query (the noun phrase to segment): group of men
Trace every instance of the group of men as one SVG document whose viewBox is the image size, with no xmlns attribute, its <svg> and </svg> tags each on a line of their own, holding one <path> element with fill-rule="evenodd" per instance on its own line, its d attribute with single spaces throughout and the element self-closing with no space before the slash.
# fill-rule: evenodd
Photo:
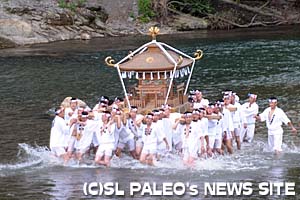
<svg viewBox="0 0 300 200">
<path fill-rule="evenodd" d="M 192 167 L 198 157 L 211 157 L 215 155 L 223 155 L 226 151 L 229 155 L 233 153 L 233 142 L 236 142 L 237 149 L 240 150 L 242 142 L 252 142 L 254 137 L 255 125 L 256 120 L 266 121 L 268 129 L 268 145 L 277 153 L 281 152 L 283 130 L 281 127 L 282 123 L 289 125 L 294 133 L 298 132 L 286 115 L 281 109 L 277 107 L 277 99 L 273 97 L 269 99 L 270 107 L 260 114 L 258 114 L 257 95 L 253 94 L 248 94 L 249 98 L 247 102 L 242 105 L 239 102 L 239 97 L 233 92 L 228 90 L 223 93 L 223 98 L 213 103 L 202 97 L 202 92 L 198 90 L 190 92 L 189 100 L 190 104 L 190 109 L 183 114 L 171 112 L 172 108 L 168 105 L 162 105 L 161 108 L 152 110 L 144 115 L 139 114 L 139 108 L 132 106 L 128 109 L 124 107 L 124 102 L 122 98 L 116 98 L 112 100 L 105 96 L 101 97 L 93 109 L 91 109 L 87 106 L 79 106 L 78 99 L 74 98 L 70 99 L 69 106 L 57 108 L 55 112 L 56 115 L 52 123 L 50 142 L 50 147 L 52 152 L 55 156 L 62 157 L 66 163 L 72 158 L 81 161 L 84 155 L 94 152 L 95 156 L 94 160 L 96 164 L 110 166 L 110 162 L 113 155 L 120 157 L 123 150 L 129 151 L 130 155 L 135 159 L 139 159 L 141 163 L 152 165 L 169 153 L 177 153 L 182 156 L 184 164 Z"/>
</svg>

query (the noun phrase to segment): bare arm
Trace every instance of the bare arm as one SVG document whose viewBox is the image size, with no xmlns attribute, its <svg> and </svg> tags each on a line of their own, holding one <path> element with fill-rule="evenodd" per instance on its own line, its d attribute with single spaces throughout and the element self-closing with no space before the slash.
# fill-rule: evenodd
<svg viewBox="0 0 300 200">
<path fill-rule="evenodd" d="M 288 126 L 290 126 L 292 130 L 292 132 L 295 136 L 297 133 L 297 129 L 293 126 L 292 122 L 288 122 Z"/>
</svg>

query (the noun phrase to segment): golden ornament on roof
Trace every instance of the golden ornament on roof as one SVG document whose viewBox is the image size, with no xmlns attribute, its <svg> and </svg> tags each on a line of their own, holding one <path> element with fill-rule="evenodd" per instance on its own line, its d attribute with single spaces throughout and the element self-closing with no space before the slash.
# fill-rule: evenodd
<svg viewBox="0 0 300 200">
<path fill-rule="evenodd" d="M 114 58 L 113 60 L 111 56 L 109 56 L 105 58 L 105 61 L 107 65 L 113 67 L 115 64 Z"/>
<path fill-rule="evenodd" d="M 156 35 L 158 35 L 158 34 L 160 30 L 160 29 L 156 27 L 152 27 L 149 29 L 150 35 L 151 35 L 153 40 L 156 40 Z"/>
<path fill-rule="evenodd" d="M 202 58 L 203 56 L 203 51 L 202 50 L 198 50 L 194 53 L 195 59 L 196 60 L 198 60 Z"/>
</svg>

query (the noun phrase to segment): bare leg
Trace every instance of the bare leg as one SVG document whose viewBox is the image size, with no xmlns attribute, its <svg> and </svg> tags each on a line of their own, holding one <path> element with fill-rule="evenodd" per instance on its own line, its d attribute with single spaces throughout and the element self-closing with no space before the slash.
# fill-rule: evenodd
<svg viewBox="0 0 300 200">
<path fill-rule="evenodd" d="M 216 151 L 218 154 L 223 155 L 224 155 L 224 153 L 222 149 L 221 148 L 217 148 Z"/>
<path fill-rule="evenodd" d="M 233 153 L 232 144 L 231 140 L 229 139 L 225 141 L 225 143 L 228 153 L 231 154 Z"/>
<path fill-rule="evenodd" d="M 121 157 L 121 155 L 122 149 L 121 149 L 118 147 L 115 154 L 116 154 L 117 157 Z"/>
<path fill-rule="evenodd" d="M 142 149 L 142 146 L 136 146 L 136 153 L 137 159 L 140 157 Z"/>
<path fill-rule="evenodd" d="M 108 156 L 105 155 L 104 158 L 104 162 L 106 166 L 106 167 L 110 167 L 110 158 L 112 157 Z"/>
<path fill-rule="evenodd" d="M 101 162 L 101 160 L 103 156 L 104 155 L 96 155 L 95 158 L 94 162 L 95 161 L 97 164 L 100 160 Z"/>
<path fill-rule="evenodd" d="M 241 150 L 241 145 L 240 136 L 235 136 L 237 147 L 238 150 Z"/>
<path fill-rule="evenodd" d="M 149 154 L 147 161 L 147 164 L 153 166 L 154 166 L 153 160 L 155 159 L 155 155 L 153 154 Z"/>
<path fill-rule="evenodd" d="M 207 153 L 208 157 L 212 157 L 212 151 L 210 147 L 207 148 Z"/>
<path fill-rule="evenodd" d="M 194 158 L 190 156 L 188 159 L 188 166 L 191 167 L 195 167 L 195 158 Z"/>
<path fill-rule="evenodd" d="M 140 162 L 144 164 L 147 164 L 146 160 L 147 154 L 143 154 L 143 152 L 140 157 Z"/>
<path fill-rule="evenodd" d="M 135 159 L 138 159 L 138 157 L 135 150 L 131 151 L 130 152 L 131 156 Z"/>
</svg>

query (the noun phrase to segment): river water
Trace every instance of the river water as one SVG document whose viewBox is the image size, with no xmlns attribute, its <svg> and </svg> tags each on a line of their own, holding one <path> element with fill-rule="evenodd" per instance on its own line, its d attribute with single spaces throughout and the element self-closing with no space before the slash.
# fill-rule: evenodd
<svg viewBox="0 0 300 200">
<path fill-rule="evenodd" d="M 150 39 L 147 37 L 126 37 L 122 38 L 97 39 L 88 42 L 74 41 L 40 45 L 29 48 L 6 49 L 0 51 L 0 100 L 0 127 L 0 199 L 67 199 L 94 198 L 84 196 L 82 187 L 85 182 L 118 182 L 121 188 L 125 190 L 126 198 L 132 199 L 128 194 L 129 182 L 155 182 L 159 185 L 165 182 L 183 182 L 197 185 L 200 194 L 194 198 L 187 194 L 180 197 L 174 196 L 175 199 L 220 199 L 247 199 L 238 195 L 234 197 L 227 196 L 219 197 L 204 195 L 203 183 L 224 182 L 252 182 L 254 191 L 250 199 L 300 199 L 300 136 L 292 136 L 290 130 L 285 126 L 283 153 L 280 157 L 276 157 L 266 149 L 267 133 L 265 124 L 258 123 L 254 144 L 243 146 L 241 151 L 236 151 L 233 155 L 198 161 L 194 170 L 184 167 L 179 158 L 173 155 L 158 163 L 156 167 L 149 167 L 142 165 L 126 156 L 120 159 L 113 159 L 111 168 L 107 169 L 90 165 L 76 165 L 64 166 L 50 155 L 47 147 L 49 142 L 50 129 L 52 118 L 48 114 L 49 110 L 56 108 L 66 96 L 75 96 L 87 102 L 90 106 L 94 106 L 99 96 L 104 95 L 112 97 L 121 94 L 121 86 L 115 69 L 104 66 L 104 58 L 111 55 L 118 61 L 127 54 L 129 50 L 133 50 Z M 158 40 L 165 42 L 191 55 L 198 49 L 204 50 L 204 58 L 197 62 L 191 82 L 190 88 L 200 88 L 206 97 L 212 101 L 221 97 L 221 91 L 228 88 L 237 92 L 243 104 L 249 91 L 258 94 L 258 103 L 261 111 L 268 106 L 267 99 L 271 96 L 278 96 L 279 106 L 284 109 L 299 131 L 300 113 L 299 95 L 300 91 L 300 29 L 292 30 L 288 28 L 277 30 L 263 29 L 229 32 L 203 32 L 159 37 Z M 295 183 L 296 196 L 285 196 L 279 195 L 259 196 L 257 184 L 267 181 L 276 182 L 282 181 Z M 168 197 L 154 197 L 146 196 L 145 199 L 165 199 Z M 139 193 L 134 198 L 140 198 Z"/>
</svg>

